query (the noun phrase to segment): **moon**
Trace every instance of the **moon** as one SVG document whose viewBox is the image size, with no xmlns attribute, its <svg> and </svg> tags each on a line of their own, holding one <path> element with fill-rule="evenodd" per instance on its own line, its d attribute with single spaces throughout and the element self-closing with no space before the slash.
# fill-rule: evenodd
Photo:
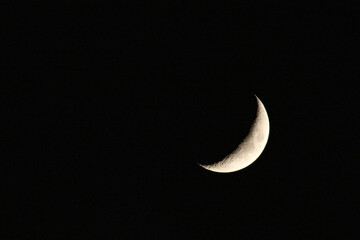
<svg viewBox="0 0 360 240">
<path fill-rule="evenodd" d="M 243 169 L 251 164 L 260 156 L 264 149 L 266 145 L 268 140 L 270 127 L 269 120 L 266 110 L 259 98 L 255 95 L 257 102 L 258 107 L 256 117 L 247 136 L 233 152 L 227 156 L 222 160 L 216 163 L 208 165 L 204 165 L 198 164 L 202 167 L 213 172 L 224 173 L 234 172 Z"/>
</svg>

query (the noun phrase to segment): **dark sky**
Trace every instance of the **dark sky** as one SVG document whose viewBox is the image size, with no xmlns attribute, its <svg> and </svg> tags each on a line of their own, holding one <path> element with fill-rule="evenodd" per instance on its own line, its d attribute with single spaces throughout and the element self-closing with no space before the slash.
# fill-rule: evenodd
<svg viewBox="0 0 360 240">
<path fill-rule="evenodd" d="M 1 217 L 6 230 L 0 233 L 0 239 L 105 239 L 355 239 L 359 221 L 358 191 L 359 179 L 358 100 L 360 25 L 359 9 L 350 1 L 297 1 L 178 1 L 163 2 L 123 1 L 120 6 L 64 3 L 53 5 L 36 4 L 13 7 L 4 4 L 1 8 L 1 45 L 0 118 L 1 123 L 0 138 Z M 268 143 L 260 158 L 249 167 L 235 173 L 217 174 L 202 169 L 196 164 L 218 161 L 231 152 L 247 134 L 256 113 L 256 101 L 252 94 L 256 94 L 266 106 L 270 121 L 270 135 Z"/>
</svg>

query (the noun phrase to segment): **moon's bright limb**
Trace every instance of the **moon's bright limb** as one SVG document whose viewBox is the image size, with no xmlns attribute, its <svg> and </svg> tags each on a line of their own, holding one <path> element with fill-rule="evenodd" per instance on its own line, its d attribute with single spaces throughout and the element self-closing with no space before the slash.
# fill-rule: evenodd
<svg viewBox="0 0 360 240">
<path fill-rule="evenodd" d="M 237 171 L 242 169 L 248 166 L 256 160 L 260 155 L 264 149 L 266 145 L 268 139 L 270 127 L 268 116 L 265 108 L 259 98 L 255 95 L 258 104 L 257 115 L 255 120 L 247 136 L 243 141 L 232 153 L 227 156 L 221 161 L 213 164 L 207 165 L 199 165 L 208 170 L 221 173 L 225 173 Z"/>
</svg>

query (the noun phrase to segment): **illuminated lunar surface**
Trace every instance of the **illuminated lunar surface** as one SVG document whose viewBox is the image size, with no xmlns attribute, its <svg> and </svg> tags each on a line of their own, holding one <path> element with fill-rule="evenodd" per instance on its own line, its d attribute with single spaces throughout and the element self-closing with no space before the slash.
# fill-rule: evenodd
<svg viewBox="0 0 360 240">
<path fill-rule="evenodd" d="M 220 161 L 216 163 L 207 165 L 199 165 L 208 170 L 215 172 L 223 173 L 227 173 L 237 171 L 243 169 L 251 164 L 260 156 L 264 149 L 267 143 L 269 135 L 270 126 L 268 116 L 265 107 L 257 96 L 255 96 L 257 100 L 258 109 L 257 110 L 257 114 L 249 133 L 239 146 L 230 154 Z"/>
</svg>

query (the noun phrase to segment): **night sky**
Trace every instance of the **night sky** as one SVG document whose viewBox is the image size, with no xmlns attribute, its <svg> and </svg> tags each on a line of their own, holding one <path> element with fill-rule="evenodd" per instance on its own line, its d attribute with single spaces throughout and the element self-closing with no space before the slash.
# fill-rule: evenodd
<svg viewBox="0 0 360 240">
<path fill-rule="evenodd" d="M 121 1 L 120 6 L 88 3 L 84 4 L 65 2 L 54 5 L 37 3 L 15 7 L 3 4 L 0 9 L 1 42 L 0 127 L 0 214 L 6 231 L 1 231 L 0 240 L 48 239 L 95 239 L 99 240 L 126 239 L 358 239 L 359 211 L 359 120 L 358 82 L 360 78 L 360 18 L 354 1 L 230 1 L 135 1 Z M 270 134 L 267 146 L 258 160 L 243 170 L 227 174 L 214 173 L 199 167 L 196 163 L 212 163 L 220 160 L 233 151 L 247 134 L 256 114 L 257 106 L 253 93 L 261 99 L 269 115 Z"/>
</svg>

